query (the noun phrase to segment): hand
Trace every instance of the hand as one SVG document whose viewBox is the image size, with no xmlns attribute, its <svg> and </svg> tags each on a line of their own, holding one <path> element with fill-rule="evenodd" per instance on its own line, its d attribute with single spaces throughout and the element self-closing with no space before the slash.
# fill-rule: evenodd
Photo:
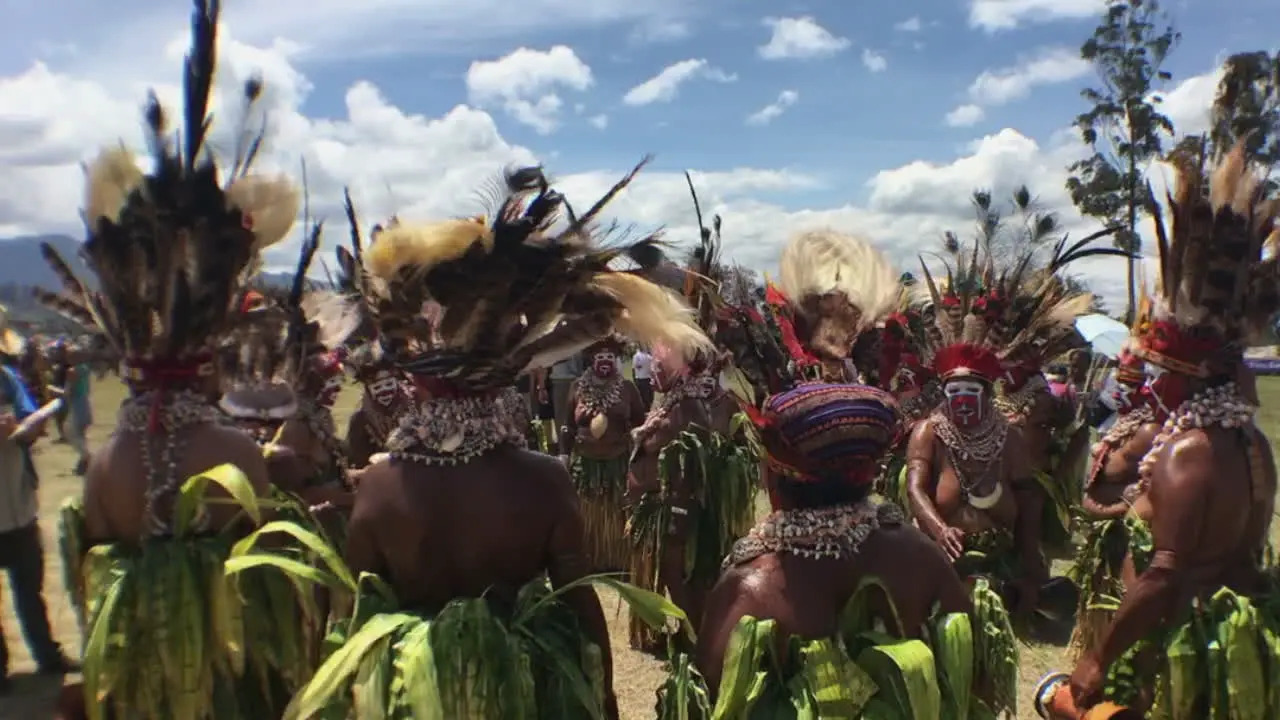
<svg viewBox="0 0 1280 720">
<path fill-rule="evenodd" d="M 965 535 L 964 531 L 954 527 L 946 526 L 938 534 L 936 541 L 939 545 L 953 561 L 959 560 L 963 554 L 964 550 L 964 541 Z"/>
<path fill-rule="evenodd" d="M 1093 654 L 1086 654 L 1078 663 L 1070 678 L 1069 684 L 1073 700 L 1077 708 L 1084 712 L 1100 701 L 1105 679 L 1105 671 L 1101 664 Z"/>
</svg>

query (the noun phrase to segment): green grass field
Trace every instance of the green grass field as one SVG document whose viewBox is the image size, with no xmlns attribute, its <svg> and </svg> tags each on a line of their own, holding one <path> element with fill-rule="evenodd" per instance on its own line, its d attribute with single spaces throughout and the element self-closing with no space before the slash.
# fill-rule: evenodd
<svg viewBox="0 0 1280 720">
<path fill-rule="evenodd" d="M 56 523 L 59 504 L 80 491 L 80 479 L 73 474 L 74 454 L 68 446 L 51 442 L 56 433 L 51 427 L 49 435 L 37 444 L 36 460 L 41 474 L 42 529 L 45 541 L 45 595 L 56 636 L 70 655 L 76 655 L 80 642 L 74 616 L 62 586 L 60 561 L 57 551 Z M 615 684 L 623 720 L 647 720 L 653 717 L 654 692 L 664 674 L 660 662 L 629 650 L 626 637 L 626 615 L 615 596 L 605 591 L 601 596 L 609 621 L 614 650 Z M 50 715 L 59 682 L 33 676 L 33 665 L 9 603 L 5 602 L 0 616 L 11 656 L 11 670 L 15 683 L 14 695 L 0 702 L 0 717 L 40 720 Z M 1062 646 L 1033 644 L 1022 647 L 1020 717 L 1034 718 L 1029 699 L 1035 682 L 1046 672 L 1065 668 Z M 115 413 L 123 396 L 123 387 L 113 379 L 96 385 L 93 399 L 96 424 L 89 432 L 92 445 L 101 444 L 113 426 Z M 1269 438 L 1280 431 L 1280 378 L 1260 378 L 1258 387 L 1264 404 L 1257 420 Z M 341 429 L 359 397 L 351 388 L 340 397 L 336 411 Z M 1272 538 L 1275 543 L 1277 527 L 1272 528 Z"/>
</svg>

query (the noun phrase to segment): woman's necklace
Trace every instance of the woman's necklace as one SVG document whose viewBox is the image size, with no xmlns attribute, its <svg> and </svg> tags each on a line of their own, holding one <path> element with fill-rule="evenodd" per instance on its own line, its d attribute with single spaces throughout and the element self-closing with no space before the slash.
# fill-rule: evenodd
<svg viewBox="0 0 1280 720">
<path fill-rule="evenodd" d="M 960 485 L 962 499 L 978 509 L 990 509 L 1000 498 L 1003 488 L 998 482 L 994 491 L 986 496 L 975 496 L 974 492 L 979 485 L 1002 467 L 1003 454 L 1009 426 L 1004 416 L 998 412 L 988 412 L 978 427 L 970 431 L 960 430 L 946 413 L 936 410 L 929 418 L 936 435 L 942 442 Z M 971 479 L 968 470 L 976 465 L 979 469 L 976 478 Z"/>
<path fill-rule="evenodd" d="M 1092 457 L 1090 470 L 1087 477 L 1085 488 L 1091 487 L 1100 477 L 1106 465 L 1106 461 L 1112 452 L 1121 447 L 1131 439 L 1141 427 L 1154 422 L 1154 412 L 1149 408 L 1144 406 L 1132 410 L 1120 416 L 1116 421 L 1092 448 Z"/>
<path fill-rule="evenodd" d="M 730 555 L 725 561 L 726 567 L 769 553 L 783 553 L 811 559 L 825 558 L 844 559 L 857 553 L 865 539 L 883 524 L 892 524 L 894 510 L 901 523 L 901 511 L 891 504 L 877 505 L 867 499 L 857 503 L 819 508 L 776 511 L 753 526 L 747 535 L 736 542 Z"/>
<path fill-rule="evenodd" d="M 1242 398 L 1235 383 L 1231 382 L 1205 390 L 1183 403 L 1168 417 L 1139 466 L 1139 492 L 1145 492 L 1149 487 L 1156 468 L 1162 458 L 1164 449 L 1175 437 L 1191 430 L 1218 427 L 1225 429 L 1243 428 L 1253 423 L 1257 408 Z"/>
<path fill-rule="evenodd" d="M 386 448 L 391 458 L 431 466 L 451 466 L 464 465 L 503 444 L 525 447 L 527 427 L 520 424 L 520 418 L 528 413 L 519 406 L 524 399 L 516 393 L 499 393 L 490 395 L 455 398 L 435 398 L 416 404 L 405 413 L 387 439 Z"/>
<path fill-rule="evenodd" d="M 605 379 L 601 379 L 593 373 L 587 373 L 582 376 L 578 384 L 577 393 L 577 402 L 586 409 L 590 416 L 605 415 L 612 408 L 619 404 L 622 397 L 622 378 L 616 373 Z"/>
<path fill-rule="evenodd" d="M 1021 388 L 1014 392 L 1006 394 L 997 394 L 993 399 L 993 404 L 997 410 L 1003 414 L 1009 422 L 1015 425 L 1019 425 L 1026 420 L 1042 392 L 1048 387 L 1047 381 L 1042 374 L 1037 374 L 1028 380 Z"/>
</svg>

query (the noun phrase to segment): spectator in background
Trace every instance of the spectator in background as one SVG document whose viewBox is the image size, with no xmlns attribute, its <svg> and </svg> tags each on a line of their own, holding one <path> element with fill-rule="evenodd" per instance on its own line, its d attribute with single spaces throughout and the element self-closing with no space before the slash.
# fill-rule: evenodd
<svg viewBox="0 0 1280 720">
<path fill-rule="evenodd" d="M 646 410 L 651 407 L 654 396 L 654 392 L 652 384 L 652 356 L 642 348 L 638 348 L 633 356 L 632 362 L 633 378 L 636 385 L 639 390 L 643 406 Z"/>
<path fill-rule="evenodd" d="M 1088 383 L 1092 362 L 1092 353 L 1086 349 L 1073 350 L 1068 356 L 1069 368 L 1069 375 L 1068 380 L 1079 394 L 1087 393 L 1090 389 Z"/>
<path fill-rule="evenodd" d="M 531 373 L 531 417 L 536 418 L 541 427 L 541 435 L 540 442 L 545 442 L 547 451 L 555 453 L 552 449 L 557 437 L 555 426 L 555 414 L 548 387 L 548 371 L 544 368 L 535 368 Z"/>
<path fill-rule="evenodd" d="M 74 665 L 66 658 L 53 638 L 43 593 L 44 569 L 43 543 L 38 521 L 38 478 L 29 450 L 43 429 L 43 422 L 19 431 L 21 422 L 38 409 L 22 382 L 17 368 L 26 343 L 8 324 L 8 312 L 0 306 L 0 564 L 8 573 L 14 611 L 40 674 L 59 675 L 74 671 Z M 9 661 L 7 643 L 0 631 L 0 697 L 11 690 L 8 677 Z"/>
<path fill-rule="evenodd" d="M 1045 374 L 1049 392 L 1056 398 L 1067 400 L 1074 403 L 1076 398 L 1076 389 L 1068 380 L 1068 372 L 1066 366 L 1059 364 L 1050 365 Z"/>
<path fill-rule="evenodd" d="M 569 405 L 570 386 L 583 373 L 583 363 L 580 353 L 553 365 L 549 373 L 550 398 L 555 420 L 556 439 L 561 455 L 568 455 L 569 438 L 564 437 L 568 432 L 571 409 Z"/>
</svg>

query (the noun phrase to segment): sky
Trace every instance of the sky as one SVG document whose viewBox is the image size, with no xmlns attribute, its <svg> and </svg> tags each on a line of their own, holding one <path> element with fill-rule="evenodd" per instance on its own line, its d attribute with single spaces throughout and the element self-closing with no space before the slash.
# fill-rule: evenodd
<svg viewBox="0 0 1280 720">
<path fill-rule="evenodd" d="M 797 231 L 828 226 L 872 241 L 905 270 L 917 270 L 919 253 L 938 249 L 944 231 L 972 237 L 971 192 L 987 188 L 1002 200 L 1024 183 L 1076 238 L 1097 228 L 1074 212 L 1064 187 L 1067 165 L 1087 153 L 1071 123 L 1086 108 L 1079 90 L 1098 81 L 1077 51 L 1096 23 L 1105 0 L 907 0 L 895 3 L 773 0 L 593 0 L 474 0 L 464 3 L 441 0 L 225 0 L 216 111 L 224 149 L 233 144 L 239 86 L 256 72 L 267 81 L 263 104 L 270 142 L 261 169 L 299 176 L 304 162 L 311 214 L 328 220 L 335 243 L 346 239 L 341 190 L 349 186 L 362 217 L 428 220 L 482 212 L 477 191 L 511 164 L 542 163 L 574 205 L 589 205 L 646 153 L 657 158 L 611 207 L 612 216 L 645 231 L 663 227 L 674 244 L 692 244 L 698 235 L 683 171 L 691 171 L 705 211 L 723 215 L 725 258 L 767 272 L 776 269 L 781 246 Z M 175 0 L 60 0 L 0 0 L 7 21 L 0 27 L 0 237 L 61 231 L 79 237 L 83 187 L 81 165 L 105 145 L 142 146 L 140 108 L 149 88 L 176 109 L 191 7 Z M 1273 0 L 1231 0 L 1229 13 L 1204 0 L 1168 0 L 1166 7 L 1184 38 L 1165 67 L 1174 74 L 1161 99 L 1179 134 L 1203 131 L 1222 59 L 1232 52 L 1274 48 L 1280 5 Z M 1108 259 L 1084 261 L 1075 269 L 1112 308 L 1124 305 L 1124 262 Z M 270 264 L 288 266 L 302 233 L 270 251 Z M 1148 172 L 1158 188 L 1168 171 L 1157 164 Z"/>
</svg>

